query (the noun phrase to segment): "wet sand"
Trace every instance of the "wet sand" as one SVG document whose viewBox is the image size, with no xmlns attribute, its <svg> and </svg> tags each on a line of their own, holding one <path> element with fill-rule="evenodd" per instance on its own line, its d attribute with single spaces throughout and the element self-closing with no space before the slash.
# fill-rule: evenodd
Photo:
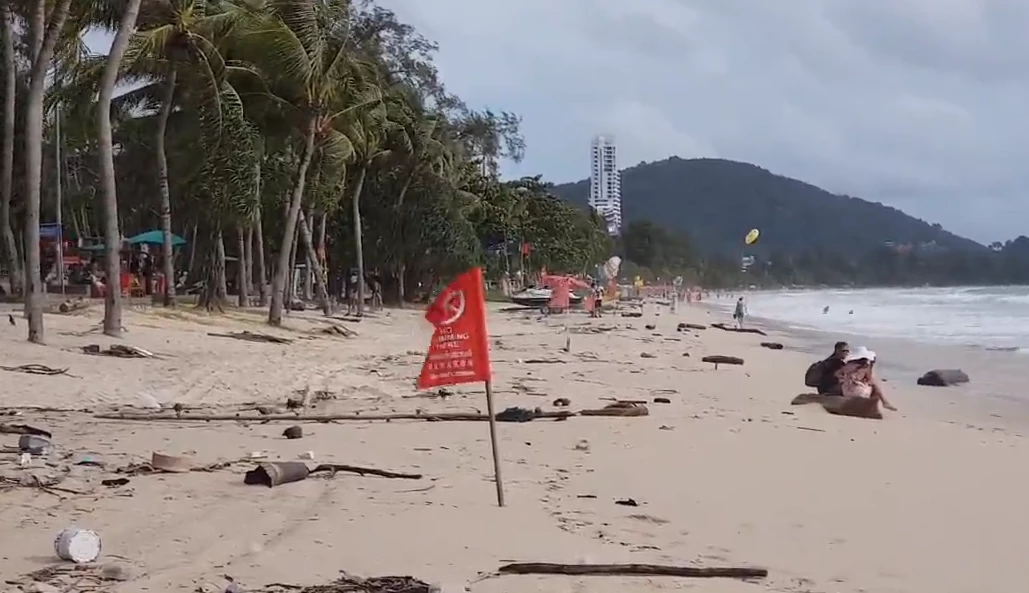
<svg viewBox="0 0 1029 593">
<path fill-rule="evenodd" d="M 4 367 L 33 363 L 68 368 L 69 374 L 49 377 L 2 371 L 0 406 L 90 411 L 24 411 L 0 421 L 51 429 L 55 447 L 43 468 L 19 469 L 17 453 L 0 453 L 0 476 L 19 482 L 26 472 L 63 477 L 58 490 L 0 484 L 0 573 L 11 591 L 29 590 L 20 576 L 56 563 L 52 539 L 67 525 L 96 530 L 105 541 L 100 563 L 119 562 L 132 571 L 131 581 L 103 583 L 103 589 L 117 592 L 223 590 L 228 574 L 252 590 L 271 582 L 325 584 L 343 571 L 362 576 L 402 574 L 441 584 L 446 592 L 606 592 L 696 589 L 718 593 L 744 591 L 1008 593 L 1029 579 L 1020 548 L 1029 518 L 1019 510 L 1029 495 L 1029 479 L 1020 471 L 1029 447 L 1017 423 L 1002 422 L 989 409 L 965 411 L 946 402 L 967 400 L 977 384 L 952 390 L 916 387 L 900 370 L 884 369 L 896 412 L 879 422 L 831 416 L 816 406 L 789 406 L 811 357 L 809 337 L 772 330 L 769 338 L 707 330 L 677 332 L 678 322 L 710 323 L 719 313 L 682 306 L 677 314 L 648 303 L 644 317 L 589 319 L 582 313 L 540 320 L 535 314 L 492 311 L 489 319 L 498 409 L 513 406 L 551 410 L 554 398 L 568 397 L 573 409 L 601 407 L 614 399 L 670 398 L 670 404 L 648 403 L 650 415 L 637 418 L 588 418 L 499 425 L 508 508 L 496 508 L 487 425 L 481 422 L 370 422 L 304 423 L 304 439 L 286 440 L 281 431 L 292 423 L 98 421 L 92 413 L 182 403 L 185 415 L 238 412 L 255 404 L 279 406 L 306 390 L 316 402 L 300 414 L 486 411 L 481 386 L 458 387 L 445 399 L 417 393 L 413 386 L 431 330 L 416 311 L 394 311 L 350 325 L 357 338 L 325 337 L 315 331 L 327 324 L 314 314 L 293 315 L 277 334 L 295 339 L 288 345 L 242 342 L 206 334 L 242 330 L 267 332 L 260 311 L 212 318 L 186 312 L 136 311 L 127 315 L 124 343 L 147 349 L 160 358 L 136 360 L 86 356 L 80 346 L 114 342 L 93 332 L 101 313 L 47 317 L 48 346 L 27 345 L 23 320 L 0 331 L 0 358 Z M 269 488 L 243 485 L 247 462 L 208 472 L 130 476 L 126 486 L 101 486 L 120 467 L 147 460 L 153 451 L 193 455 L 198 465 L 243 458 L 257 450 L 286 461 L 312 451 L 316 463 L 334 462 L 425 474 L 420 481 L 342 474 Z M 477 578 L 508 561 L 754 565 L 769 569 L 769 577 L 755 583 L 726 580 L 558 576 Z M 740 356 L 746 365 L 714 368 L 699 359 L 710 354 Z M 572 332 L 572 352 L 563 353 L 565 324 Z M 757 345 L 768 339 L 788 347 L 776 352 Z M 84 575 L 59 575 L 52 583 L 63 586 Z M 0 434 L 0 446 L 13 447 L 18 436 Z M 105 467 L 75 465 L 86 458 Z M 882 357 L 890 348 L 869 343 Z M 630 497 L 638 507 L 615 504 Z"/>
</svg>

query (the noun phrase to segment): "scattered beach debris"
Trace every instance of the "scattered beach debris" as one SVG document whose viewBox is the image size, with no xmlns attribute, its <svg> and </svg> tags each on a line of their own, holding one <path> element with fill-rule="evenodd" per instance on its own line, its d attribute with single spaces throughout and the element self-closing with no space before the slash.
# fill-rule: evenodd
<svg viewBox="0 0 1029 593">
<path fill-rule="evenodd" d="M 248 330 L 238 331 L 239 332 L 221 333 L 209 332 L 207 336 L 230 338 L 244 341 L 269 343 L 278 344 L 290 344 L 294 341 L 292 339 L 276 336 L 269 334 L 254 332 Z"/>
<path fill-rule="evenodd" d="M 423 593 L 437 593 L 441 589 L 410 576 L 387 576 L 363 578 L 345 575 L 328 585 L 303 586 L 277 583 L 271 584 L 253 593 Z"/>
<path fill-rule="evenodd" d="M 300 462 L 267 462 L 260 464 L 255 468 L 245 473 L 244 478 L 244 484 L 266 486 L 270 488 L 279 485 L 301 481 L 309 477 L 310 471 L 306 463 Z"/>
<path fill-rule="evenodd" d="M 600 409 L 584 409 L 578 413 L 583 416 L 610 416 L 633 417 L 645 416 L 649 415 L 649 410 L 645 405 L 633 402 L 619 402 L 609 404 Z"/>
<path fill-rule="evenodd" d="M 590 449 L 590 445 L 587 439 L 581 439 L 574 445 L 574 450 L 584 452 L 588 452 Z"/>
<path fill-rule="evenodd" d="M 30 435 L 26 434 L 21 436 L 18 443 L 19 452 L 23 453 L 27 453 L 31 455 L 46 455 L 49 451 L 51 447 L 50 440 L 46 437 L 39 435 Z"/>
<path fill-rule="evenodd" d="M 542 411 L 539 407 L 532 410 L 516 406 L 512 406 L 496 414 L 495 419 L 499 422 L 514 422 L 516 423 L 529 422 L 542 415 Z"/>
<path fill-rule="evenodd" d="M 699 330 L 706 330 L 707 326 L 701 324 L 687 323 L 686 323 L 682 325 L 684 325 L 686 329 Z"/>
<path fill-rule="evenodd" d="M 110 479 L 105 479 L 101 480 L 101 485 L 107 487 L 118 487 L 126 485 L 131 481 L 127 478 L 112 478 Z"/>
<path fill-rule="evenodd" d="M 532 358 L 528 359 L 524 359 L 522 362 L 525 364 L 565 364 L 568 362 L 562 359 L 546 358 L 547 359 L 540 358 Z"/>
<path fill-rule="evenodd" d="M 586 575 L 625 576 L 662 576 L 700 578 L 723 578 L 754 579 L 768 577 L 768 570 L 763 568 L 749 567 L 704 567 L 637 564 L 568 564 L 546 563 L 514 563 L 502 566 L 497 570 L 497 574 L 540 575 L 569 575 L 582 576 Z"/>
<path fill-rule="evenodd" d="M 627 498 L 625 499 L 619 499 L 615 501 L 615 505 L 625 506 L 636 507 L 640 506 L 638 502 L 631 498 Z"/>
<path fill-rule="evenodd" d="M 647 324 L 644 326 L 646 330 L 648 330 L 652 331 L 656 329 L 656 325 L 652 324 Z"/>
<path fill-rule="evenodd" d="M 624 312 L 620 313 L 621 317 L 630 318 L 641 318 L 643 314 L 641 313 L 643 312 L 632 312 L 626 311 L 628 312 Z"/>
<path fill-rule="evenodd" d="M 330 326 L 317 330 L 317 333 L 333 336 L 338 336 L 348 338 L 358 337 L 358 333 L 355 331 L 340 325 L 330 325 Z"/>
<path fill-rule="evenodd" d="M 959 369 L 935 369 L 927 372 L 917 379 L 917 384 L 923 386 L 936 386 L 943 387 L 956 385 L 970 382 L 970 378 L 966 373 Z"/>
<path fill-rule="evenodd" d="M 740 333 L 746 333 L 755 334 L 763 336 L 767 336 L 767 334 L 761 330 L 756 328 L 742 328 L 734 327 L 721 323 L 715 323 L 710 326 L 726 331 Z"/>
<path fill-rule="evenodd" d="M 285 429 L 282 433 L 285 438 L 290 440 L 299 439 L 303 437 L 303 431 L 301 426 L 294 425 Z"/>
<path fill-rule="evenodd" d="M 553 401 L 553 406 L 558 407 L 568 407 L 571 402 L 569 398 L 559 397 Z"/>
<path fill-rule="evenodd" d="M 655 397 L 653 400 L 654 403 L 659 403 L 668 404 L 672 403 L 670 399 L 666 397 Z"/>
<path fill-rule="evenodd" d="M 188 456 L 175 456 L 154 452 L 152 456 L 150 464 L 152 468 L 159 471 L 171 473 L 185 473 L 190 471 L 194 468 L 194 463 L 192 458 Z"/>
<path fill-rule="evenodd" d="M 69 527 L 60 532 L 53 542 L 56 555 L 63 560 L 69 561 L 79 564 L 91 563 L 98 558 L 102 547 L 101 536 L 94 531 L 81 529 L 73 527 Z"/>
<path fill-rule="evenodd" d="M 94 355 L 108 356 L 120 358 L 154 358 L 155 356 L 152 352 L 132 346 L 120 344 L 116 344 L 109 346 L 106 350 L 96 343 L 80 347 L 83 354 Z"/>
<path fill-rule="evenodd" d="M 54 368 L 39 364 L 26 364 L 15 366 L 0 366 L 0 370 L 11 372 L 16 372 L 28 374 L 50 376 L 67 374 L 69 368 Z"/>
<path fill-rule="evenodd" d="M 651 353 L 645 352 L 641 352 L 640 354 L 640 358 L 649 359 L 653 359 L 657 358 L 657 356 Z"/>
<path fill-rule="evenodd" d="M 94 414 L 93 418 L 103 420 L 143 422 L 270 422 L 316 422 L 321 423 L 351 421 L 391 421 L 398 420 L 443 421 L 488 421 L 490 416 L 480 413 L 453 413 L 447 412 L 431 414 L 417 413 L 368 414 L 359 413 L 312 415 L 299 416 L 294 414 L 275 414 L 247 416 L 241 414 L 227 415 L 191 415 L 179 417 L 173 415 L 121 413 L 107 414 Z M 541 411 L 535 414 L 535 419 L 563 420 L 576 415 L 574 411 Z"/>
<path fill-rule="evenodd" d="M 736 365 L 743 365 L 745 361 L 741 358 L 732 356 L 716 355 L 702 357 L 702 362 L 715 364 L 715 370 L 717 370 L 719 364 Z"/>
<path fill-rule="evenodd" d="M 355 473 L 362 476 L 369 475 L 387 478 L 421 480 L 423 475 L 389 471 L 366 467 L 337 464 L 321 464 L 310 470 L 305 462 L 266 462 L 260 464 L 255 468 L 247 472 L 244 476 L 244 483 L 248 485 L 261 485 L 271 487 L 304 480 L 313 474 L 325 472 L 331 477 L 340 472 Z"/>
<path fill-rule="evenodd" d="M 773 350 L 784 350 L 784 345 L 780 343 L 774 342 L 761 342 L 760 345 L 762 347 Z"/>
</svg>

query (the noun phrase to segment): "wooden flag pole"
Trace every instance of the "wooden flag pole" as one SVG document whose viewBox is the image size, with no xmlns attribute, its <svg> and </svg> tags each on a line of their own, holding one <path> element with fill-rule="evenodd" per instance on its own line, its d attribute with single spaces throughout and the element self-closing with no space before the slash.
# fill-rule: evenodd
<svg viewBox="0 0 1029 593">
<path fill-rule="evenodd" d="M 495 477 L 498 507 L 504 507 L 505 505 L 503 486 L 497 440 L 496 422 L 494 409 L 492 388 L 491 381 L 488 380 L 484 382 L 487 402 L 487 410 L 489 418 L 489 426 Z"/>
</svg>

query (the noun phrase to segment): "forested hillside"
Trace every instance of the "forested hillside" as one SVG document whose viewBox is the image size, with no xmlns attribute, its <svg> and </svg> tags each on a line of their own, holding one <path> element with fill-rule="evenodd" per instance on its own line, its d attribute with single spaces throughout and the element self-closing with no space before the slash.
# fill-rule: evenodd
<svg viewBox="0 0 1029 593">
<path fill-rule="evenodd" d="M 643 220 L 658 221 L 671 230 L 685 232 L 697 250 L 708 253 L 739 254 L 743 236 L 753 227 L 761 230 L 761 242 L 750 253 L 765 255 L 775 252 L 793 254 L 822 250 L 848 255 L 859 255 L 886 244 L 937 247 L 949 250 L 984 251 L 984 246 L 883 204 L 830 193 L 810 184 L 778 175 L 751 164 L 718 159 L 684 159 L 673 157 L 662 161 L 642 164 L 625 170 L 622 178 L 623 214 L 626 221 Z M 589 181 L 583 181 L 555 186 L 555 193 L 579 205 L 587 204 Z"/>
</svg>

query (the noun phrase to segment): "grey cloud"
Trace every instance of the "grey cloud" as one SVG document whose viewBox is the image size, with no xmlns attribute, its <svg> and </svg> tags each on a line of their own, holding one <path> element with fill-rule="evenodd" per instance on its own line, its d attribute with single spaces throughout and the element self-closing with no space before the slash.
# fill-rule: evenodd
<svg viewBox="0 0 1029 593">
<path fill-rule="evenodd" d="M 445 82 L 470 103 L 520 112 L 529 148 L 524 164 L 508 167 L 509 174 L 541 173 L 558 182 L 587 176 L 589 138 L 596 133 L 615 133 L 623 166 L 670 156 L 717 156 L 742 160 L 837 191 L 889 204 L 985 242 L 1028 232 L 1029 208 L 1029 119 L 1025 115 L 1029 92 L 1029 1 L 1017 0 L 528 0 L 511 3 L 492 0 L 381 0 L 441 46 L 438 62 Z"/>
</svg>

